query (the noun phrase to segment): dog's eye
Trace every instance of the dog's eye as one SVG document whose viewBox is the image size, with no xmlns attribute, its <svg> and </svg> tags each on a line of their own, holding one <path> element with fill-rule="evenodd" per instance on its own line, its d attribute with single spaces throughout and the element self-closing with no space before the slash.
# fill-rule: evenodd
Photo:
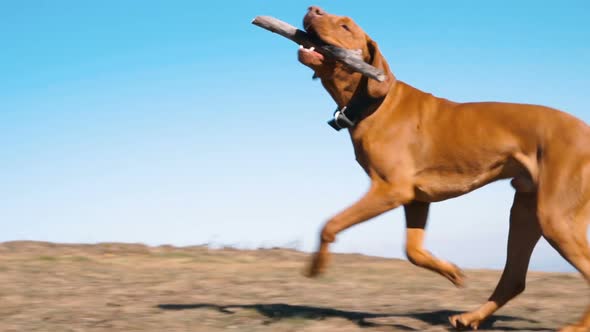
<svg viewBox="0 0 590 332">
<path fill-rule="evenodd" d="M 349 26 L 345 24 L 341 24 L 341 27 L 350 32 L 351 31 L 349 27 L 347 27 Z"/>
</svg>

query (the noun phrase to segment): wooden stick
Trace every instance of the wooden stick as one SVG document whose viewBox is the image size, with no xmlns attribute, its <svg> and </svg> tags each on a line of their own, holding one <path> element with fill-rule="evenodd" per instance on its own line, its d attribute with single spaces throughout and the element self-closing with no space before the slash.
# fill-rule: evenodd
<svg viewBox="0 0 590 332">
<path fill-rule="evenodd" d="M 383 71 L 372 66 L 365 62 L 357 52 L 331 45 L 322 44 L 318 44 L 304 31 L 300 30 L 293 26 L 285 22 L 269 16 L 257 16 L 251 23 L 256 25 L 293 41 L 298 44 L 307 48 L 311 47 L 315 47 L 316 51 L 324 55 L 335 59 L 343 63 L 353 70 L 378 81 L 382 82 L 387 78 Z"/>
</svg>

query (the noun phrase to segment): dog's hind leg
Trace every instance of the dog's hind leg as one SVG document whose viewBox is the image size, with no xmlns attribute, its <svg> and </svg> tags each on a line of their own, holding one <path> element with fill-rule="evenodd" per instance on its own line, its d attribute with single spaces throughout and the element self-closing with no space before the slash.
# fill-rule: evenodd
<svg viewBox="0 0 590 332">
<path fill-rule="evenodd" d="M 450 317 L 450 322 L 455 328 L 468 327 L 477 329 L 484 320 L 517 295 L 524 291 L 528 266 L 532 252 L 541 235 L 541 232 L 536 215 L 537 208 L 536 199 L 536 193 L 517 192 L 515 195 L 513 205 L 511 209 L 507 253 L 507 257 L 503 273 L 497 286 L 487 302 L 474 311 Z"/>
<path fill-rule="evenodd" d="M 544 237 L 561 255 L 564 258 L 580 272 L 587 282 L 590 283 L 590 251 L 587 239 L 587 221 L 590 216 L 590 204 L 587 204 L 584 215 L 584 221 L 578 217 L 559 222 L 560 219 L 555 219 L 549 215 L 541 218 L 541 225 Z M 582 317 L 576 324 L 565 327 L 559 331 L 576 332 L 590 332 L 590 307 L 588 307 Z"/>
<path fill-rule="evenodd" d="M 583 159 L 579 158 L 578 164 L 573 162 L 565 163 L 556 163 L 554 168 L 546 170 L 539 187 L 538 210 L 539 221 L 543 236 L 561 255 L 565 259 L 579 271 L 587 282 L 590 283 L 590 249 L 588 245 L 587 234 L 588 223 L 590 219 L 590 166 L 584 164 Z M 568 326 L 561 330 L 571 332 L 590 331 L 590 308 L 589 306 L 584 315 L 576 324 Z"/>
<path fill-rule="evenodd" d="M 584 261 L 586 262 L 584 266 L 587 266 L 590 261 L 590 249 L 587 237 L 588 224 L 589 218 L 572 227 L 572 231 L 575 244 L 585 256 Z M 564 332 L 590 332 L 590 305 L 581 318 L 576 324 L 565 327 L 559 331 Z M 565 258 L 567 254 L 562 253 L 561 245 L 560 245 L 555 242 L 550 242 Z M 577 265 L 566 258 L 573 265 L 582 273 L 586 280 L 586 281 L 590 283 L 590 279 Z M 586 215 L 587 218 L 590 216 Z"/>
<path fill-rule="evenodd" d="M 425 231 L 430 203 L 415 201 L 408 204 L 404 205 L 406 220 L 406 254 L 409 261 L 415 265 L 438 273 L 445 277 L 457 286 L 462 286 L 464 276 L 461 270 L 453 264 L 439 259 L 435 257 L 423 247 Z"/>
<path fill-rule="evenodd" d="M 586 213 L 586 218 L 573 230 L 576 243 L 585 254 L 586 260 L 590 260 L 590 248 L 587 237 L 588 225 L 590 221 L 590 213 Z M 570 331 L 590 331 L 590 306 L 589 306 L 580 320 L 577 324 L 571 327 Z M 590 283 L 590 281 L 586 276 L 586 281 Z M 564 331 L 568 331 L 566 328 Z"/>
<path fill-rule="evenodd" d="M 328 247 L 330 243 L 334 242 L 337 234 L 342 231 L 354 225 L 365 221 L 409 202 L 413 200 L 413 187 L 409 185 L 405 186 L 398 185 L 394 186 L 388 183 L 378 182 L 373 182 L 368 192 L 357 202 L 332 218 L 324 225 L 320 235 L 320 243 L 318 251 L 314 254 L 310 265 L 305 274 L 309 277 L 314 277 L 323 272 L 328 262 L 329 256 Z"/>
</svg>

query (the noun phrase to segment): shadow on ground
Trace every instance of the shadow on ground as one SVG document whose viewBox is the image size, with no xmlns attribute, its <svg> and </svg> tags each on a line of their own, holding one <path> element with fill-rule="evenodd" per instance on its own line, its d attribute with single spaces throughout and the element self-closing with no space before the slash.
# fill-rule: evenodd
<svg viewBox="0 0 590 332">
<path fill-rule="evenodd" d="M 442 310 L 431 312 L 389 313 L 391 314 L 340 310 L 331 308 L 297 305 L 292 305 L 280 303 L 264 304 L 249 304 L 221 305 L 206 303 L 196 303 L 194 304 L 159 304 L 157 307 L 164 310 L 186 310 L 197 309 L 214 310 L 226 314 L 234 314 L 233 309 L 251 309 L 255 310 L 262 315 L 271 319 L 264 324 L 270 324 L 288 318 L 299 318 L 313 320 L 320 320 L 328 318 L 344 318 L 361 327 L 389 326 L 393 328 L 411 331 L 418 330 L 412 327 L 400 324 L 380 323 L 368 321 L 375 318 L 394 317 L 404 317 L 418 319 L 432 326 L 441 326 L 451 329 L 448 320 L 449 316 L 460 313 L 456 311 Z M 522 321 L 530 323 L 537 323 L 537 321 L 518 317 L 502 315 L 494 315 L 481 326 L 479 330 L 484 330 L 492 329 L 500 331 L 518 331 L 524 328 L 500 327 L 493 327 L 494 323 L 500 321 Z M 545 328 L 533 327 L 529 327 L 525 330 L 534 331 L 546 331 L 551 329 Z"/>
</svg>

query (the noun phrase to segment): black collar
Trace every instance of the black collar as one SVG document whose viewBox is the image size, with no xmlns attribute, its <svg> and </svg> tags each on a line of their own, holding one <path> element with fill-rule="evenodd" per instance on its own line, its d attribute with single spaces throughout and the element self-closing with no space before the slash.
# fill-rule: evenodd
<svg viewBox="0 0 590 332">
<path fill-rule="evenodd" d="M 349 118 L 351 112 L 345 112 L 349 109 L 346 105 L 341 109 L 337 108 L 333 115 L 333 118 L 327 122 L 332 128 L 338 131 L 344 128 L 349 128 L 353 127 L 357 122 Z"/>
<path fill-rule="evenodd" d="M 341 129 L 354 127 L 362 118 L 363 113 L 368 109 L 377 104 L 374 109 L 378 108 L 384 98 L 379 98 L 377 99 L 366 96 L 359 98 L 354 98 L 345 106 L 341 109 L 337 108 L 333 115 L 333 118 L 327 122 L 331 127 L 337 131 L 341 130 Z"/>
</svg>

